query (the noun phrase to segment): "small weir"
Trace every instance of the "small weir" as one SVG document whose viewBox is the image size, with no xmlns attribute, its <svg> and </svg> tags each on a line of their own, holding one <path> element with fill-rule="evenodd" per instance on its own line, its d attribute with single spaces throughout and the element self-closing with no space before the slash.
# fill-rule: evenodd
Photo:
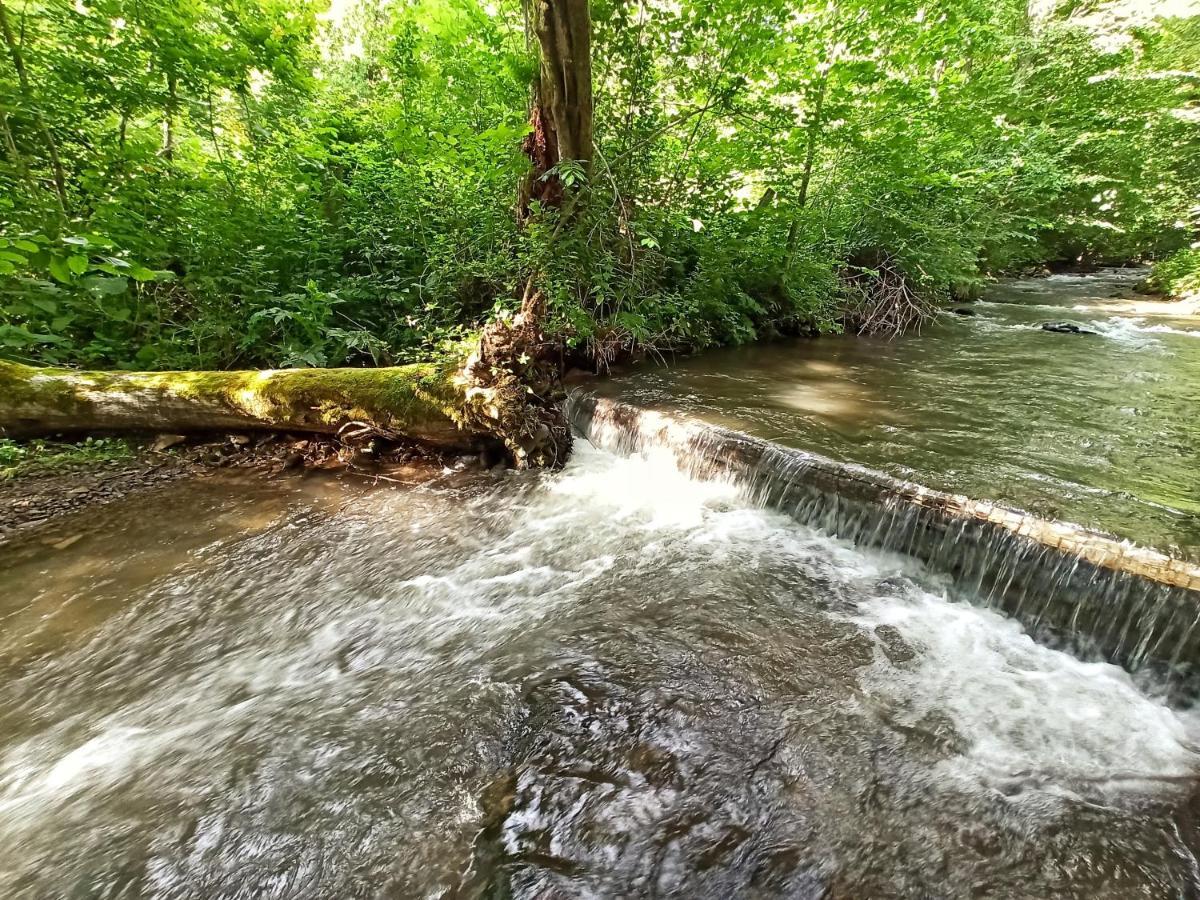
<svg viewBox="0 0 1200 900">
<path fill-rule="evenodd" d="M 1015 509 L 941 492 L 880 473 L 720 427 L 682 419 L 577 391 L 569 400 L 569 415 L 575 428 L 595 446 L 625 455 L 665 447 L 692 478 L 732 480 L 751 503 L 783 510 L 799 521 L 856 544 L 909 555 L 950 576 L 965 597 L 1011 614 L 1042 639 L 1116 662 L 1135 672 L 1148 667 L 1178 686 L 1194 682 L 1200 658 L 1200 567 L 1072 524 L 1040 518 Z"/>
</svg>

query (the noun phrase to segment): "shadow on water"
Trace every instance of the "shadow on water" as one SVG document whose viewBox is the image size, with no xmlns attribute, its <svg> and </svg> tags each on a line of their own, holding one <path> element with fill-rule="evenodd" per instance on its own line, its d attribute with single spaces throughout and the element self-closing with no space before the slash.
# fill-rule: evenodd
<svg viewBox="0 0 1200 900">
<path fill-rule="evenodd" d="M 1033 642 L 1012 619 L 947 598 L 944 583 L 907 557 L 864 550 L 742 501 L 731 485 L 692 481 L 656 454 L 619 459 L 584 444 L 560 475 L 453 473 L 421 485 L 362 491 L 337 482 L 265 484 L 252 504 L 208 484 L 165 489 L 124 519 L 138 548 L 121 555 L 118 530 L 0 568 L 0 592 L 8 608 L 0 695 L 0 889 L 6 897 L 489 897 L 678 896 L 1111 898 L 1196 896 L 1196 722 L 1112 665 L 1085 662 Z M 50 635 L 31 609 L 44 585 L 30 574 L 40 564 L 64 603 L 107 596 L 104 616 L 65 619 Z M 230 510 L 224 524 L 200 536 L 180 522 L 182 508 L 205 518 Z"/>
</svg>

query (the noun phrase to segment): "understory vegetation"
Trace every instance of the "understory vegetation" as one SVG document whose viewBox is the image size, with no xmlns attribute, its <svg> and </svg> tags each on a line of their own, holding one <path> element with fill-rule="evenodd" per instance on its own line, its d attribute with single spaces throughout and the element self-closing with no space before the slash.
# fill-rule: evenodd
<svg viewBox="0 0 1200 900">
<path fill-rule="evenodd" d="M 76 467 L 90 467 L 100 463 L 128 460 L 134 458 L 134 448 L 126 439 L 112 437 L 104 438 L 90 437 L 71 443 L 40 440 L 20 442 L 0 438 L 0 482 L 28 475 L 57 473 L 70 470 Z"/>
<path fill-rule="evenodd" d="M 673 0 L 595 0 L 590 4 L 594 157 L 558 160 L 550 174 L 571 195 L 566 206 L 521 208 L 517 187 L 530 168 L 530 85 L 538 68 L 522 4 L 513 0 L 373 0 L 327 4 L 310 0 L 0 0 L 0 355 L 24 362 L 146 369 L 393 364 L 431 358 L 493 318 L 513 315 L 534 277 L 564 364 L 599 365 L 636 349 L 699 348 L 790 332 L 904 329 L 936 302 L 974 292 L 989 275 L 1048 265 L 1166 260 L 1155 280 L 1164 291 L 1196 287 L 1200 233 L 1200 20 L 1081 0 L 1030 6 L 1025 0 Z"/>
<path fill-rule="evenodd" d="M 1150 279 L 1150 286 L 1155 290 L 1168 296 L 1183 297 L 1200 296 L 1200 247 L 1192 247 L 1173 253 L 1155 264 Z"/>
</svg>

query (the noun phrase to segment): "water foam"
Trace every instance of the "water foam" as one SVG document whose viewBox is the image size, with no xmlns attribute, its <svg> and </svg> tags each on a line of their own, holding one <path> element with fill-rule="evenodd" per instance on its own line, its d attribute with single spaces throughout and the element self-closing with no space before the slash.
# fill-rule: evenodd
<svg viewBox="0 0 1200 900">
<path fill-rule="evenodd" d="M 906 556 L 862 549 L 795 522 L 781 513 L 745 506 L 728 480 L 698 481 L 680 473 L 671 456 L 657 449 L 623 459 L 588 447 L 553 490 L 587 505 L 605 504 L 647 529 L 669 523 L 687 532 L 688 539 L 735 565 L 760 565 L 788 561 L 806 570 L 874 593 L 850 619 L 865 628 L 892 625 L 919 651 L 912 665 L 897 667 L 882 658 L 864 678 L 868 689 L 885 696 L 915 722 L 934 710 L 949 716 L 967 748 L 946 765 L 955 776 L 994 787 L 1017 779 L 1066 791 L 1082 783 L 1118 790 L 1191 775 L 1200 763 L 1200 722 L 1194 713 L 1176 711 L 1143 692 L 1124 669 L 1104 662 L 1085 662 L 1065 652 L 1036 643 L 1016 621 L 991 610 L 949 600 L 939 580 Z"/>
<path fill-rule="evenodd" d="M 890 624 L 919 650 L 912 664 L 897 668 L 883 657 L 865 677 L 867 688 L 903 710 L 902 718 L 916 722 L 933 711 L 950 717 L 966 748 L 945 765 L 957 777 L 991 786 L 1020 782 L 1071 790 L 1082 784 L 1117 790 L 1190 777 L 1200 763 L 1200 720 L 1195 713 L 1176 711 L 1143 692 L 1123 668 L 1104 662 L 1085 662 L 1068 653 L 1036 643 L 1017 621 L 991 610 L 948 599 L 945 583 L 906 556 L 858 548 L 771 510 L 746 507 L 727 480 L 696 481 L 680 473 L 669 456 L 656 449 L 619 460 L 588 447 L 579 472 L 569 471 L 559 489 L 584 503 L 609 503 L 646 525 L 669 520 L 688 531 L 688 539 L 733 565 L 754 566 L 788 563 L 870 594 L 850 619 L 868 629 Z M 619 494 L 608 494 L 615 475 Z"/>
<path fill-rule="evenodd" d="M 178 670 L 146 673 L 118 705 L 61 719 L 42 732 L 7 748 L 0 760 L 0 831 L 18 847 L 22 835 L 87 811 L 87 797 L 116 791 L 129 779 L 173 781 L 182 787 L 242 733 L 302 708 L 326 716 L 350 690 L 365 690 L 374 672 L 388 674 L 389 714 L 396 717 L 450 653 L 484 654 L 504 636 L 531 630 L 557 610 L 588 601 L 595 580 L 637 571 L 635 564 L 681 566 L 678 578 L 687 579 L 687 560 L 700 558 L 733 571 L 799 571 L 861 602 L 843 616 L 867 630 L 891 624 L 918 650 L 916 660 L 898 667 L 882 660 L 861 673 L 864 690 L 916 721 L 932 710 L 949 716 L 967 748 L 946 764 L 954 776 L 993 785 L 1031 772 L 1042 783 L 1066 790 L 1080 780 L 1170 777 L 1188 774 L 1196 765 L 1189 720 L 1140 692 L 1123 670 L 1036 645 L 1012 619 L 946 600 L 936 580 L 909 558 L 857 548 L 775 512 L 746 505 L 731 482 L 688 478 L 666 451 L 620 458 L 582 443 L 564 473 L 532 477 L 528 491 L 504 496 L 505 512 L 495 534 L 459 541 L 457 557 L 398 576 L 386 563 L 402 534 L 449 546 L 439 531 L 481 521 L 495 497 L 486 492 L 469 504 L 429 491 L 422 516 L 413 518 L 411 494 L 370 493 L 308 538 L 285 528 L 219 551 L 221 573 L 176 575 L 115 628 L 196 603 L 218 584 L 226 610 L 196 610 L 196 617 L 228 615 L 230 609 L 277 601 L 255 615 L 237 643 L 217 656 L 199 652 Z M 333 597 L 335 585 L 342 600 L 333 607 L 302 605 L 301 598 Z M 286 546 L 293 555 L 283 569 L 269 562 Z M 352 651 L 355 635 L 371 634 L 363 652 Z M 379 536 L 385 522 L 397 522 L 397 537 Z"/>
<path fill-rule="evenodd" d="M 1065 789 L 1091 784 L 1116 789 L 1191 776 L 1200 762 L 1196 714 L 1176 712 L 1144 694 L 1123 669 L 1107 663 L 1082 661 L 1071 655 L 1036 643 L 1013 620 L 986 609 L 949 601 L 922 590 L 881 596 L 863 604 L 856 620 L 865 625 L 895 627 L 919 652 L 911 664 L 896 666 L 881 657 L 867 680 L 872 689 L 902 703 L 907 721 L 916 722 L 933 711 L 948 715 L 967 744 L 964 752 L 944 764 L 949 774 L 995 786 L 1053 784 Z"/>
</svg>

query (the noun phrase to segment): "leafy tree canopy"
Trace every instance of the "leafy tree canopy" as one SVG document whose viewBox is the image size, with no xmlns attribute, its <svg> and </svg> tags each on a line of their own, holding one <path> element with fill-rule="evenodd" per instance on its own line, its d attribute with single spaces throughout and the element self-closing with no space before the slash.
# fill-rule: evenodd
<svg viewBox="0 0 1200 900">
<path fill-rule="evenodd" d="M 1167 256 L 1192 261 L 1200 232 L 1200 16 L 1157 16 L 1150 3 L 876 0 L 593 0 L 594 160 L 589 167 L 562 160 L 555 174 L 581 199 L 568 221 L 552 209 L 521 224 L 516 211 L 534 61 L 522 6 L 514 0 L 402 0 L 326 6 L 307 0 L 1 0 L 4 48 L 0 74 L 0 354 L 21 360 L 129 367 L 373 364 L 423 358 L 490 317 L 515 309 L 530 275 L 536 272 L 565 351 L 599 361 L 639 345 L 689 347 L 749 340 L 778 329 L 831 329 L 848 323 L 857 276 L 896 272 L 918 295 L 935 301 L 997 273 L 1058 262 L 1123 262 Z"/>
</svg>

